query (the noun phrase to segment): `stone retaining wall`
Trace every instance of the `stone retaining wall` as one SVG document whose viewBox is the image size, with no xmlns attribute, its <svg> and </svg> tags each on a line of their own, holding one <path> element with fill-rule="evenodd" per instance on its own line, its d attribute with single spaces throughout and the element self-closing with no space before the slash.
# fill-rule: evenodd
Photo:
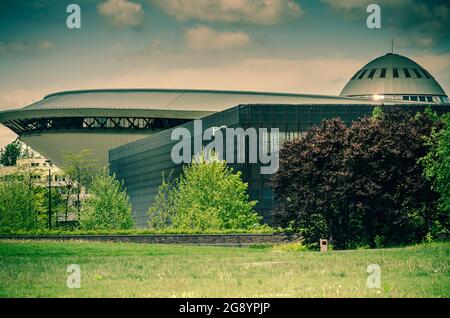
<svg viewBox="0 0 450 318">
<path fill-rule="evenodd" d="M 56 235 L 0 236 L 0 239 L 31 240 L 75 240 L 98 241 L 123 242 L 149 243 L 158 244 L 176 244 L 199 245 L 239 246 L 245 246 L 259 244 L 276 244 L 300 241 L 299 235 L 281 234 L 165 234 L 163 235 Z"/>
</svg>

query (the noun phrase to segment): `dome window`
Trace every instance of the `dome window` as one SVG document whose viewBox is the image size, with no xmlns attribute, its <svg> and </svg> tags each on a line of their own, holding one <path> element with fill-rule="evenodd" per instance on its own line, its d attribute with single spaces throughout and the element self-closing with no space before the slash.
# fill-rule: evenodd
<svg viewBox="0 0 450 318">
<path fill-rule="evenodd" d="M 372 79 L 373 78 L 376 71 L 376 69 L 371 69 L 370 74 L 369 72 L 368 78 Z"/>
<path fill-rule="evenodd" d="M 393 76 L 394 78 L 398 78 L 399 76 L 398 69 L 397 68 L 393 68 Z"/>
<path fill-rule="evenodd" d="M 407 68 L 404 68 L 403 70 L 406 78 L 411 78 L 411 75 Z"/>
<path fill-rule="evenodd" d="M 427 103 L 428 102 L 433 102 L 433 100 L 432 96 L 426 96 Z"/>
<path fill-rule="evenodd" d="M 413 70 L 415 74 L 417 77 L 418 78 L 422 78 L 422 76 L 419 72 L 418 69 L 414 68 Z"/>
<path fill-rule="evenodd" d="M 362 71 L 358 78 L 358 79 L 362 79 L 365 74 L 367 71 L 367 69 L 366 69 Z"/>
<path fill-rule="evenodd" d="M 386 68 L 383 68 L 381 69 L 380 78 L 385 78 L 386 76 Z"/>
<path fill-rule="evenodd" d="M 419 96 L 419 100 L 422 102 L 425 102 L 426 100 L 425 96 Z"/>
</svg>

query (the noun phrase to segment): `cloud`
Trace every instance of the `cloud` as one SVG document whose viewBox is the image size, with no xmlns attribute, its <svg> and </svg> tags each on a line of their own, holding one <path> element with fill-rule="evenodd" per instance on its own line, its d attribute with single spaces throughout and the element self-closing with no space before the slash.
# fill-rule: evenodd
<svg viewBox="0 0 450 318">
<path fill-rule="evenodd" d="M 151 3 L 162 9 L 165 13 L 179 21 L 215 22 L 260 25 L 273 25 L 282 22 L 291 20 L 299 17 L 303 12 L 299 5 L 294 0 L 150 0 Z"/>
<path fill-rule="evenodd" d="M 110 26 L 117 28 L 137 28 L 142 25 L 144 16 L 144 11 L 141 4 L 136 3 L 126 0 L 107 0 L 101 3 L 96 7 L 99 13 L 106 21 Z"/>
<path fill-rule="evenodd" d="M 0 42 L 0 56 L 5 56 L 30 55 L 35 56 L 46 53 L 56 48 L 58 46 L 55 42 L 48 40 L 42 40 L 38 41 L 16 41 Z"/>
<path fill-rule="evenodd" d="M 186 55 L 186 53 L 157 55 L 148 55 L 146 61 L 142 58 L 135 62 L 136 66 L 113 76 L 92 78 L 84 84 L 90 87 L 109 87 L 118 88 L 123 87 L 184 88 L 207 89 L 272 91 L 338 95 L 346 83 L 356 71 L 368 61 L 364 60 L 334 56 L 305 57 L 299 52 L 288 57 L 284 56 L 275 57 L 262 54 L 249 56 L 248 52 L 230 51 L 199 51 L 194 54 Z"/>
<path fill-rule="evenodd" d="M 441 54 L 425 54 L 415 55 L 411 58 L 418 63 L 431 73 L 431 74 L 442 87 L 448 96 L 450 93 L 450 53 L 443 53 Z"/>
<path fill-rule="evenodd" d="M 250 38 L 248 34 L 243 32 L 220 32 L 205 26 L 200 25 L 198 26 L 185 29 L 185 40 L 187 44 L 188 48 L 195 50 L 201 50 L 206 49 L 219 50 L 237 48 L 245 46 L 250 43 Z"/>
<path fill-rule="evenodd" d="M 381 7 L 382 28 L 386 28 L 391 31 L 393 36 L 399 38 L 399 44 L 406 47 L 412 47 L 416 46 L 425 47 L 431 47 L 435 45 L 440 41 L 448 39 L 449 34 L 450 12 L 450 3 L 446 0 L 431 0 L 427 1 L 419 0 L 379 0 L 375 2 Z M 361 21 L 365 20 L 368 16 L 366 9 L 369 4 L 374 3 L 374 0 L 320 0 L 331 8 L 330 9 L 338 15 L 349 21 L 356 20 Z"/>
</svg>

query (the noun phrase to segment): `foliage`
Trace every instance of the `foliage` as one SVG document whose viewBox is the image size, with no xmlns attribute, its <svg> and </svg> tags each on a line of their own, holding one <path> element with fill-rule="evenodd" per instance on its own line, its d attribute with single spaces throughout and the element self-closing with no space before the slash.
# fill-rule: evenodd
<svg viewBox="0 0 450 318">
<path fill-rule="evenodd" d="M 7 145 L 2 149 L 0 151 L 0 165 L 7 166 L 15 166 L 17 161 L 21 155 L 21 145 L 20 141 L 17 139 L 11 143 Z"/>
<path fill-rule="evenodd" d="M 148 223 L 151 229 L 162 229 L 166 228 L 171 227 L 173 218 L 176 211 L 174 207 L 174 201 L 176 193 L 176 180 L 173 180 L 171 173 L 166 180 L 164 173 L 162 176 L 162 184 L 158 187 L 158 192 L 151 207 L 150 207 L 148 211 L 149 219 Z"/>
<path fill-rule="evenodd" d="M 383 110 L 381 106 L 376 106 L 373 108 L 372 115 L 372 119 L 376 120 L 382 117 L 383 111 Z"/>
<path fill-rule="evenodd" d="M 123 182 L 118 181 L 115 177 L 115 175 L 111 176 L 104 172 L 93 178 L 90 189 L 90 193 L 84 204 L 79 217 L 79 222 L 82 229 L 104 230 L 129 229 L 134 226 L 134 221 L 132 217 L 132 209 L 127 195 L 123 187 Z"/>
<path fill-rule="evenodd" d="M 432 182 L 433 186 L 440 195 L 440 210 L 448 216 L 450 215 L 450 114 L 444 114 L 439 119 L 442 126 L 434 129 L 431 134 L 431 137 L 426 139 L 431 149 L 421 160 L 425 168 L 425 176 Z"/>
<path fill-rule="evenodd" d="M 241 180 L 241 172 L 234 173 L 233 169 L 227 166 L 225 161 L 218 160 L 217 156 L 212 153 L 206 154 L 202 152 L 198 157 L 194 158 L 192 164 L 183 167 L 183 173 L 178 179 L 168 183 L 164 180 L 154 204 L 149 208 L 149 214 L 154 219 L 148 224 L 154 228 L 172 227 L 177 229 L 196 230 L 248 229 L 260 226 L 261 217 L 253 211 L 256 201 L 249 201 L 249 197 L 246 192 L 248 185 Z"/>
<path fill-rule="evenodd" d="M 5 229 L 16 230 L 20 229 L 29 230 L 37 227 L 35 208 L 36 200 L 32 189 L 24 178 L 12 177 L 0 183 L 0 229 L 4 230 Z"/>
<path fill-rule="evenodd" d="M 308 247 L 303 244 L 303 242 L 294 242 L 290 243 L 278 244 L 274 246 L 273 245 L 273 250 L 280 251 L 285 251 L 289 252 L 292 251 L 296 252 L 301 251 L 307 251 L 309 250 Z"/>
<path fill-rule="evenodd" d="M 79 153 L 65 152 L 62 169 L 63 169 L 66 175 L 66 185 L 68 197 L 73 190 L 77 196 L 76 205 L 78 213 L 80 213 L 81 207 L 81 194 L 84 187 L 85 192 L 90 188 L 94 178 L 100 174 L 102 170 L 97 160 L 93 158 L 92 149 L 84 149 Z"/>
<path fill-rule="evenodd" d="M 445 222 L 445 217 L 436 209 L 437 193 L 431 189 L 431 184 L 423 175 L 423 167 L 416 162 L 429 151 L 423 136 L 430 136 L 434 122 L 427 114 L 414 117 L 396 107 L 385 107 L 382 112 L 376 111 L 376 116 L 361 118 L 348 127 L 339 119 L 324 120 L 320 127 L 314 127 L 303 134 L 300 138 L 286 143 L 280 152 L 280 169 L 271 181 L 279 205 L 274 213 L 274 219 L 277 225 L 286 226 L 293 222 L 307 242 L 317 244 L 320 238 L 330 238 L 335 247 L 340 249 L 369 244 L 373 246 L 420 242 L 433 227 L 433 224 Z"/>
</svg>

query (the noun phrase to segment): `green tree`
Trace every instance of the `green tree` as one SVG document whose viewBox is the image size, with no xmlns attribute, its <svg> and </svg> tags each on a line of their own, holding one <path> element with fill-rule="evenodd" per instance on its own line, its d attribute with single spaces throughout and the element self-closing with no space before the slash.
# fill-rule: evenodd
<svg viewBox="0 0 450 318">
<path fill-rule="evenodd" d="M 249 201 L 249 197 L 246 192 L 248 185 L 242 181 L 240 172 L 235 173 L 232 168 L 228 167 L 225 161 L 219 160 L 214 153 L 205 154 L 203 152 L 193 160 L 192 164 L 183 167 L 183 171 L 179 179 L 168 183 L 164 181 L 153 205 L 149 210 L 150 217 L 157 220 L 150 220 L 150 227 L 171 227 L 179 229 L 199 230 L 248 229 L 260 226 L 261 217 L 253 209 L 257 201 Z"/>
<path fill-rule="evenodd" d="M 21 145 L 20 141 L 17 139 L 12 142 L 12 143 L 8 144 L 5 148 L 0 151 L 0 164 L 4 166 L 15 166 L 18 158 L 21 156 Z"/>
<path fill-rule="evenodd" d="M 433 130 L 430 138 L 427 138 L 427 143 L 430 147 L 430 151 L 421 160 L 421 161 L 425 168 L 425 176 L 432 182 L 433 186 L 440 195 L 440 203 L 439 207 L 443 213 L 445 213 L 448 219 L 450 215 L 450 114 L 444 114 L 438 120 L 439 122 Z"/>
<path fill-rule="evenodd" d="M 424 136 L 430 136 L 434 123 L 428 114 L 413 116 L 397 107 L 387 107 L 374 111 L 373 117 L 365 117 L 353 122 L 349 128 L 339 119 L 325 120 L 319 127 L 313 127 L 296 140 L 285 143 L 280 152 L 280 167 L 272 180 L 275 196 L 279 204 L 273 215 L 275 223 L 283 227 L 291 226 L 298 229 L 309 243 L 317 243 L 320 237 L 331 238 L 335 247 L 343 249 L 357 245 L 401 244 L 421 241 L 432 228 L 435 222 L 442 224 L 444 217 L 437 209 L 438 193 L 432 189 L 431 184 L 423 175 L 423 168 L 417 161 L 429 151 Z"/>
<path fill-rule="evenodd" d="M 134 226 L 134 221 L 132 217 L 132 208 L 127 195 L 123 187 L 123 182 L 118 181 L 114 176 L 110 176 L 105 171 L 94 177 L 92 181 L 89 194 L 81 210 L 79 218 L 80 227 L 84 229 L 106 230 L 129 229 Z"/>
<path fill-rule="evenodd" d="M 30 186 L 29 182 L 22 176 L 18 175 L 13 175 L 6 179 L 7 180 L 0 181 L 0 228 L 4 229 L 25 230 L 33 229 L 37 227 L 37 216 L 35 206 L 35 196 L 33 190 Z"/>
<path fill-rule="evenodd" d="M 62 169 L 64 170 L 66 179 L 68 179 L 66 192 L 68 197 L 72 191 L 75 193 L 77 198 L 76 203 L 77 212 L 80 213 L 81 209 L 81 195 L 83 190 L 88 191 L 94 179 L 102 170 L 97 160 L 93 156 L 91 149 L 84 149 L 79 153 L 65 152 L 63 162 Z"/>
<path fill-rule="evenodd" d="M 148 211 L 149 219 L 148 223 L 151 228 L 160 229 L 170 227 L 172 226 L 172 221 L 174 217 L 176 212 L 174 206 L 174 200 L 176 192 L 176 180 L 173 180 L 172 175 L 170 173 L 167 179 L 163 173 L 162 178 L 162 184 L 158 187 L 158 192 L 154 200 L 152 205 Z"/>
</svg>

